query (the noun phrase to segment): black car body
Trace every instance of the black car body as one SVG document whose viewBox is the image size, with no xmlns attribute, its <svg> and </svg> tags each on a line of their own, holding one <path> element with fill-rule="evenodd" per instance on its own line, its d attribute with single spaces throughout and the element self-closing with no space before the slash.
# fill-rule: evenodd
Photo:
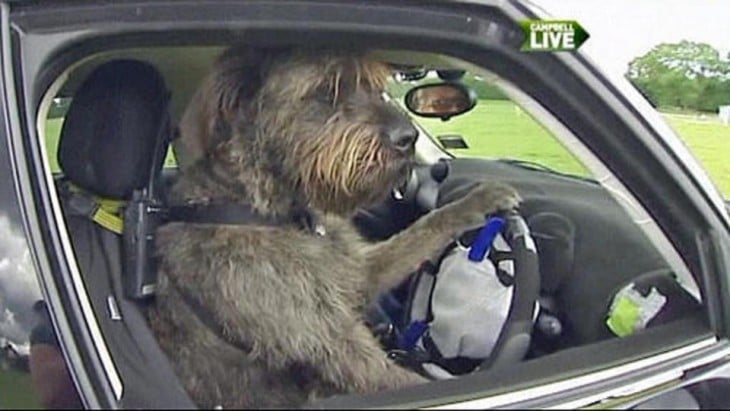
<svg viewBox="0 0 730 411">
<path fill-rule="evenodd" d="M 31 378 L 30 349 L 39 343 L 58 348 L 74 389 L 58 381 L 61 399 L 90 408 L 184 407 L 193 405 L 173 377 L 168 379 L 164 359 L 144 357 L 153 351 L 128 322 L 122 331 L 92 305 L 91 287 L 77 265 L 43 142 L 44 122 L 53 98 L 64 90 L 73 90 L 97 57 L 130 56 L 156 63 L 174 88 L 172 117 L 177 119 L 203 70 L 222 46 L 240 38 L 260 44 L 346 45 L 442 54 L 488 70 L 503 79 L 507 90 L 545 125 L 566 138 L 572 150 L 589 163 L 595 178 L 590 183 L 508 163 L 449 158 L 453 175 L 464 178 L 484 172 L 502 176 L 527 195 L 528 207 L 568 207 L 590 219 L 593 205 L 558 201 L 549 196 L 590 196 L 597 188 L 616 204 L 616 215 L 598 213 L 605 219 L 594 227 L 615 227 L 619 244 L 623 227 L 616 218 L 646 236 L 643 241 L 660 251 L 655 255 L 699 287 L 702 311 L 624 338 L 600 338 L 591 328 L 577 333 L 583 339 L 548 354 L 509 366 L 407 389 L 367 395 L 338 397 L 316 403 L 312 407 L 599 408 L 629 408 L 668 398 L 710 408 L 730 405 L 725 384 L 730 380 L 730 281 L 730 218 L 724 201 L 683 145 L 636 91 L 608 78 L 579 52 L 527 53 L 518 51 L 524 35 L 516 22 L 537 16 L 537 9 L 515 1 L 246 1 L 90 1 L 8 1 L 0 3 L 1 70 L 0 93 L 0 224 L 5 242 L 0 245 L 0 287 L 2 360 L 0 406 L 41 406 L 37 376 Z M 621 283 L 632 279 L 631 251 L 622 250 L 611 264 L 596 259 L 585 262 L 600 271 L 609 266 L 627 275 L 603 285 L 591 278 L 573 279 L 561 295 L 573 299 L 574 315 L 604 302 Z M 421 148 L 425 165 L 445 156 L 434 146 Z M 119 301 L 120 310 L 134 310 L 134 302 Z M 49 315 L 46 319 L 38 301 L 43 300 Z M 550 189 L 529 191 L 541 185 Z"/>
</svg>

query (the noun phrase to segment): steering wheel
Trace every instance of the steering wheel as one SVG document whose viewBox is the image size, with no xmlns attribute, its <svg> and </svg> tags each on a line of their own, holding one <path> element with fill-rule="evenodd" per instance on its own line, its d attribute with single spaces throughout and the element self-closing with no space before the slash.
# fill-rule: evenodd
<svg viewBox="0 0 730 411">
<path fill-rule="evenodd" d="M 506 221 L 506 228 L 503 236 L 513 250 L 514 260 L 514 291 L 507 318 L 491 354 L 477 367 L 478 371 L 497 368 L 521 361 L 529 349 L 540 287 L 540 278 L 537 252 L 535 243 L 529 233 L 529 229 L 525 221 L 515 209 L 501 215 Z M 448 161 L 442 160 L 434 164 L 415 168 L 405 186 L 400 191 L 400 201 L 413 201 L 424 211 L 433 210 L 462 197 L 476 184 L 472 179 L 447 178 L 450 171 Z"/>
</svg>

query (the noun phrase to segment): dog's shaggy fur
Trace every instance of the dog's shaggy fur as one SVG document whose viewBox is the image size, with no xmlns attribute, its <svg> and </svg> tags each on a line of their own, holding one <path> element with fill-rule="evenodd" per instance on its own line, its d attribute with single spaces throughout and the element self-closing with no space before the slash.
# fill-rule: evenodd
<svg viewBox="0 0 730 411">
<path fill-rule="evenodd" d="M 341 52 L 259 51 L 233 47 L 222 55 L 189 106 L 181 125 L 181 142 L 186 152 L 181 179 L 173 189 L 179 200 L 249 204 L 261 215 L 284 219 L 297 209 L 307 209 L 326 230 L 322 236 L 296 225 L 221 225 L 170 223 L 157 232 L 161 271 L 156 303 L 148 319 L 192 398 L 203 407 L 288 407 L 337 393 L 362 393 L 405 386 L 426 381 L 422 377 L 391 362 L 364 323 L 361 311 L 375 294 L 399 282 L 425 259 L 436 254 L 454 237 L 483 223 L 485 213 L 515 207 L 519 199 L 514 189 L 497 183 L 481 184 L 463 198 L 419 219 L 409 228 L 381 243 L 364 243 L 349 220 L 357 209 L 385 198 L 408 175 L 414 148 L 396 150 L 387 137 L 394 130 L 412 128 L 407 118 L 380 97 L 390 72 L 387 66 L 364 55 Z"/>
</svg>

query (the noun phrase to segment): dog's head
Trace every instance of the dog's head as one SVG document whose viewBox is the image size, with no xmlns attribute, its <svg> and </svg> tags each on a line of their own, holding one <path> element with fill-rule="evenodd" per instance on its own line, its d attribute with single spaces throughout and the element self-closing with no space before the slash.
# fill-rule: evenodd
<svg viewBox="0 0 730 411">
<path fill-rule="evenodd" d="M 344 214 L 351 213 L 359 207 L 381 200 L 406 178 L 413 160 L 414 146 L 418 133 L 407 117 L 383 98 L 383 91 L 391 71 L 388 66 L 365 55 L 341 52 L 322 52 L 292 51 L 264 53 L 254 56 L 231 49 L 222 56 L 208 84 L 203 90 L 202 109 L 197 109 L 206 117 L 204 140 L 199 140 L 203 150 L 216 160 L 230 165 L 232 172 L 244 175 L 247 167 L 255 166 L 257 173 L 265 172 L 277 176 L 276 184 L 302 196 L 310 206 L 322 210 Z"/>
</svg>

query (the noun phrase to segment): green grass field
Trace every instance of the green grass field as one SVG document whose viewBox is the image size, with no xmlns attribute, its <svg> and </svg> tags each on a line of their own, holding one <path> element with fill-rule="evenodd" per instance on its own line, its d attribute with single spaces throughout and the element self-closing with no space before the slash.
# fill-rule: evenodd
<svg viewBox="0 0 730 411">
<path fill-rule="evenodd" d="M 426 128 L 436 134 L 460 134 L 466 138 L 469 149 L 455 150 L 451 151 L 458 156 L 511 157 L 526 160 L 535 161 L 560 171 L 579 174 L 588 174 L 581 164 L 546 130 L 510 101 L 490 100 L 481 100 L 472 112 L 445 122 L 438 119 L 418 119 Z M 725 197 L 730 199 L 730 126 L 723 125 L 716 117 L 709 116 L 705 120 L 693 115 L 664 114 L 665 118 L 671 127 L 675 130 L 706 170 Z"/>
<path fill-rule="evenodd" d="M 49 160 L 52 172 L 60 171 L 56 154 L 58 149 L 58 138 L 60 134 L 63 118 L 57 118 L 53 119 L 46 120 L 46 149 L 49 155 Z"/>
<path fill-rule="evenodd" d="M 711 120 L 701 120 L 691 117 L 667 114 L 665 117 L 670 125 L 681 137 L 690 150 L 705 168 L 715 183 L 726 198 L 730 198 L 730 125 L 724 125 L 715 118 Z"/>
<path fill-rule="evenodd" d="M 471 112 L 445 122 L 438 119 L 417 119 L 432 135 L 449 134 L 461 134 L 469 145 L 468 149 L 450 150 L 456 156 L 479 156 L 497 158 L 507 157 L 536 162 L 560 171 L 588 176 L 587 170 L 546 130 L 523 111 L 518 109 L 512 102 L 501 100 L 481 100 Z"/>
<path fill-rule="evenodd" d="M 9 370 L 0 370 L 0 409 L 42 409 L 41 404 L 35 401 L 33 386 L 29 374 L 11 369 Z M 12 386 L 12 390 L 7 388 Z"/>
<path fill-rule="evenodd" d="M 537 162 L 563 172 L 587 175 L 587 171 L 582 166 L 565 148 L 527 114 L 508 101 L 496 100 L 481 100 L 473 111 L 446 122 L 436 119 L 418 119 L 432 134 L 461 134 L 467 141 L 469 149 L 452 151 L 458 156 L 483 156 L 495 158 L 508 157 Z M 715 119 L 702 120 L 695 116 L 668 114 L 664 116 L 706 169 L 725 197 L 730 198 L 730 126 L 725 126 Z M 47 122 L 47 148 L 51 154 L 50 161 L 53 170 L 58 170 L 56 155 L 57 141 L 62 119 L 54 119 Z M 172 158 L 168 156 L 167 163 L 171 164 Z"/>
</svg>

